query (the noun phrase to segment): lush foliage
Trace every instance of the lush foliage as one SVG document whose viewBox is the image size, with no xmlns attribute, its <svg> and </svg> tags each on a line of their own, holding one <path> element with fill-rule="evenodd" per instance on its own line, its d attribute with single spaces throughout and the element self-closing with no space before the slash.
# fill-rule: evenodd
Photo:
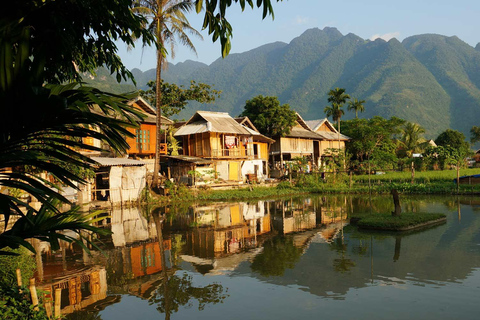
<svg viewBox="0 0 480 320">
<path fill-rule="evenodd" d="M 435 143 L 439 146 L 448 147 L 458 150 L 459 153 L 465 152 L 470 149 L 469 143 L 465 141 L 466 138 L 464 134 L 458 131 L 450 129 L 443 132 L 435 139 Z"/>
<path fill-rule="evenodd" d="M 343 133 L 353 139 L 346 144 L 346 149 L 352 156 L 354 161 L 361 163 L 369 160 L 371 166 L 376 166 L 385 169 L 389 166 L 393 169 L 392 165 L 397 163 L 396 152 L 397 148 L 396 137 L 401 131 L 404 120 L 394 117 L 390 119 L 386 119 L 377 116 L 370 119 L 355 119 L 343 122 Z"/>
<path fill-rule="evenodd" d="M 22 320 L 26 319 L 33 320 L 48 320 L 45 310 L 41 307 L 38 311 L 34 310 L 34 307 L 30 301 L 29 292 L 27 287 L 18 288 L 17 286 L 12 286 L 0 285 L 0 318 L 6 320 Z"/>
<path fill-rule="evenodd" d="M 104 235 L 112 233 L 107 229 L 103 229 L 95 227 L 91 224 L 104 218 L 99 216 L 100 212 L 95 212 L 84 214 L 80 212 L 78 206 L 60 214 L 55 209 L 60 201 L 54 198 L 43 205 L 37 212 L 30 208 L 26 214 L 22 215 L 11 228 L 0 234 L 0 255 L 11 255 L 9 248 L 18 248 L 22 246 L 35 253 L 35 251 L 31 243 L 25 240 L 34 238 L 49 242 L 52 250 L 57 250 L 60 248 L 59 241 L 74 242 L 81 246 L 85 251 L 89 252 L 83 241 L 93 244 L 83 232 L 92 232 L 100 235 Z M 70 230 L 76 235 L 66 234 L 61 231 Z"/>
<path fill-rule="evenodd" d="M 240 115 L 248 117 L 259 131 L 261 133 L 269 137 L 279 136 L 283 136 L 289 133 L 291 129 L 294 125 L 297 118 L 295 111 L 291 110 L 288 104 L 281 105 L 277 97 L 272 97 L 259 95 L 245 102 L 244 110 Z"/>
<path fill-rule="evenodd" d="M 134 39 L 142 37 L 147 43 L 151 43 L 153 39 L 150 33 L 141 26 L 146 22 L 142 17 L 132 13 L 131 8 L 133 0 L 66 0 L 62 1 L 48 0 L 11 1 L 1 18 L 0 27 L 1 38 L 7 46 L 15 46 L 19 43 L 17 39 L 20 33 L 27 32 L 31 34 L 28 43 L 30 49 L 29 54 L 36 59 L 41 57 L 43 63 L 42 68 L 45 72 L 44 80 L 50 83 L 67 81 L 81 78 L 80 73 L 87 71 L 94 74 L 97 68 L 104 66 L 112 73 L 116 73 L 117 79 L 133 78 L 131 74 L 122 63 L 117 53 L 118 49 L 116 41 L 120 40 L 128 45 L 134 45 Z M 48 20 L 44 17 L 56 17 Z"/>
<path fill-rule="evenodd" d="M 166 117 L 170 117 L 179 113 L 183 110 L 189 101 L 196 101 L 202 103 L 212 103 L 220 96 L 221 92 L 213 89 L 210 85 L 202 83 L 196 83 L 195 81 L 191 81 L 190 86 L 187 88 L 173 84 L 168 83 L 161 80 L 160 89 L 161 87 L 161 98 L 160 107 L 162 111 L 162 115 Z M 153 105 L 156 105 L 156 83 L 153 81 L 147 82 L 148 90 L 140 90 L 140 95 Z"/>
<path fill-rule="evenodd" d="M 5 286 L 13 287 L 17 285 L 16 268 L 20 269 L 23 281 L 25 281 L 33 277 L 36 266 L 35 260 L 31 253 L 25 248 L 22 247 L 17 249 L 4 248 L 4 252 L 13 254 L 11 255 L 0 255 L 0 283 Z"/>
<path fill-rule="evenodd" d="M 421 147 L 425 140 L 423 136 L 426 130 L 416 123 L 406 122 L 402 130 L 400 142 L 401 143 L 400 150 L 402 155 L 408 157 L 412 157 L 413 153 L 421 151 Z"/>
</svg>

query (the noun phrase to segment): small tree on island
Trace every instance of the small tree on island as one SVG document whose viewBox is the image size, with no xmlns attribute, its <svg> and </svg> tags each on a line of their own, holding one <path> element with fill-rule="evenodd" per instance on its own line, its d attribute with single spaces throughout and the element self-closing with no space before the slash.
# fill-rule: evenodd
<svg viewBox="0 0 480 320">
<path fill-rule="evenodd" d="M 290 133 L 291 128 L 294 126 L 297 118 L 296 112 L 290 109 L 290 105 L 286 104 L 281 105 L 277 97 L 264 96 L 260 95 L 250 100 L 247 100 L 243 111 L 240 116 L 244 116 L 248 117 L 259 131 L 260 133 L 270 137 L 279 136 L 284 136 Z"/>
</svg>

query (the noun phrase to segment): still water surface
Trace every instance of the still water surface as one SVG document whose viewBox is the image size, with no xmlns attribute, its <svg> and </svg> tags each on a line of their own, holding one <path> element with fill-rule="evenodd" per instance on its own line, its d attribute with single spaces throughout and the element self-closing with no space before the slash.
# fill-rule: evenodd
<svg viewBox="0 0 480 320">
<path fill-rule="evenodd" d="M 304 318 L 395 319 L 478 319 L 480 312 L 480 202 L 474 198 L 434 197 L 414 197 L 401 199 L 403 211 L 441 212 L 447 214 L 447 223 L 430 229 L 406 234 L 364 232 L 348 224 L 351 212 L 389 212 L 393 210 L 390 197 L 376 197 L 371 200 L 363 197 L 332 196 L 287 199 L 244 203 L 217 203 L 205 205 L 159 208 L 145 210 L 133 209 L 115 210 L 105 224 L 114 234 L 98 241 L 105 253 L 94 252 L 91 258 L 74 247 L 66 247 L 58 252 L 47 252 L 42 256 L 43 267 L 38 274 L 48 288 L 62 288 L 62 312 L 70 319 L 289 319 Z"/>
</svg>

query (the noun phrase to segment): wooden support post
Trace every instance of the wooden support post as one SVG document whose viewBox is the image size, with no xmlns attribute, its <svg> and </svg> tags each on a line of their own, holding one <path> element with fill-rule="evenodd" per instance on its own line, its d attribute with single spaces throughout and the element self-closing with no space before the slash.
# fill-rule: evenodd
<svg viewBox="0 0 480 320">
<path fill-rule="evenodd" d="M 58 318 L 61 316 L 61 293 L 62 289 L 60 288 L 56 288 L 58 289 L 55 289 L 54 310 L 54 315 L 57 319 Z"/>
<path fill-rule="evenodd" d="M 29 282 L 29 286 L 31 297 L 32 303 L 34 307 L 34 310 L 37 311 L 39 310 L 38 305 L 39 304 L 38 299 L 35 283 L 35 278 L 31 278 Z"/>
<path fill-rule="evenodd" d="M 48 318 L 51 319 L 53 315 L 52 312 L 52 304 L 51 302 L 47 302 L 46 304 L 45 302 L 45 307 L 46 313 Z"/>
<path fill-rule="evenodd" d="M 412 160 L 411 167 L 411 184 L 414 184 L 415 172 L 415 168 L 414 163 Z"/>
<path fill-rule="evenodd" d="M 16 269 L 17 283 L 20 288 L 22 285 L 22 280 L 21 271 L 20 269 Z"/>
</svg>

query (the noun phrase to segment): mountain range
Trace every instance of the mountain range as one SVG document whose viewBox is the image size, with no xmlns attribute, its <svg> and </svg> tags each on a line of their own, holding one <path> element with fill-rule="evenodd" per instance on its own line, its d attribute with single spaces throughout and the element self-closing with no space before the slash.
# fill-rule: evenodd
<svg viewBox="0 0 480 320">
<path fill-rule="evenodd" d="M 282 104 L 287 103 L 307 120 L 323 118 L 329 90 L 336 87 L 344 88 L 351 97 L 366 100 L 364 113 L 358 115 L 367 118 L 377 115 L 384 117 L 396 116 L 422 125 L 426 130 L 426 137 L 434 138 L 448 127 L 460 131 L 468 137 L 471 126 L 480 125 L 480 44 L 475 48 L 456 37 L 428 34 L 409 37 L 400 42 L 394 38 L 388 41 L 377 39 L 373 41 L 363 39 L 353 34 L 342 35 L 337 29 L 327 27 L 322 30 L 316 28 L 307 30 L 289 43 L 278 42 L 270 43 L 244 53 L 232 54 L 209 65 L 192 61 L 169 65 L 163 76 L 164 81 L 187 85 L 192 80 L 213 85 L 215 89 L 222 90 L 222 96 L 212 104 L 202 105 L 191 102 L 178 117 L 187 119 L 197 110 L 226 111 L 235 117 L 242 112 L 245 101 L 258 95 L 277 96 Z M 144 72 L 137 69 L 132 69 L 138 88 L 144 89 L 147 82 L 155 79 L 155 68 Z M 105 75 L 86 81 L 96 85 L 105 84 Z M 134 89 L 133 85 L 123 84 L 123 87 L 112 87 L 113 91 L 119 92 L 127 87 Z M 343 119 L 353 118 L 355 113 L 346 111 Z"/>
</svg>

